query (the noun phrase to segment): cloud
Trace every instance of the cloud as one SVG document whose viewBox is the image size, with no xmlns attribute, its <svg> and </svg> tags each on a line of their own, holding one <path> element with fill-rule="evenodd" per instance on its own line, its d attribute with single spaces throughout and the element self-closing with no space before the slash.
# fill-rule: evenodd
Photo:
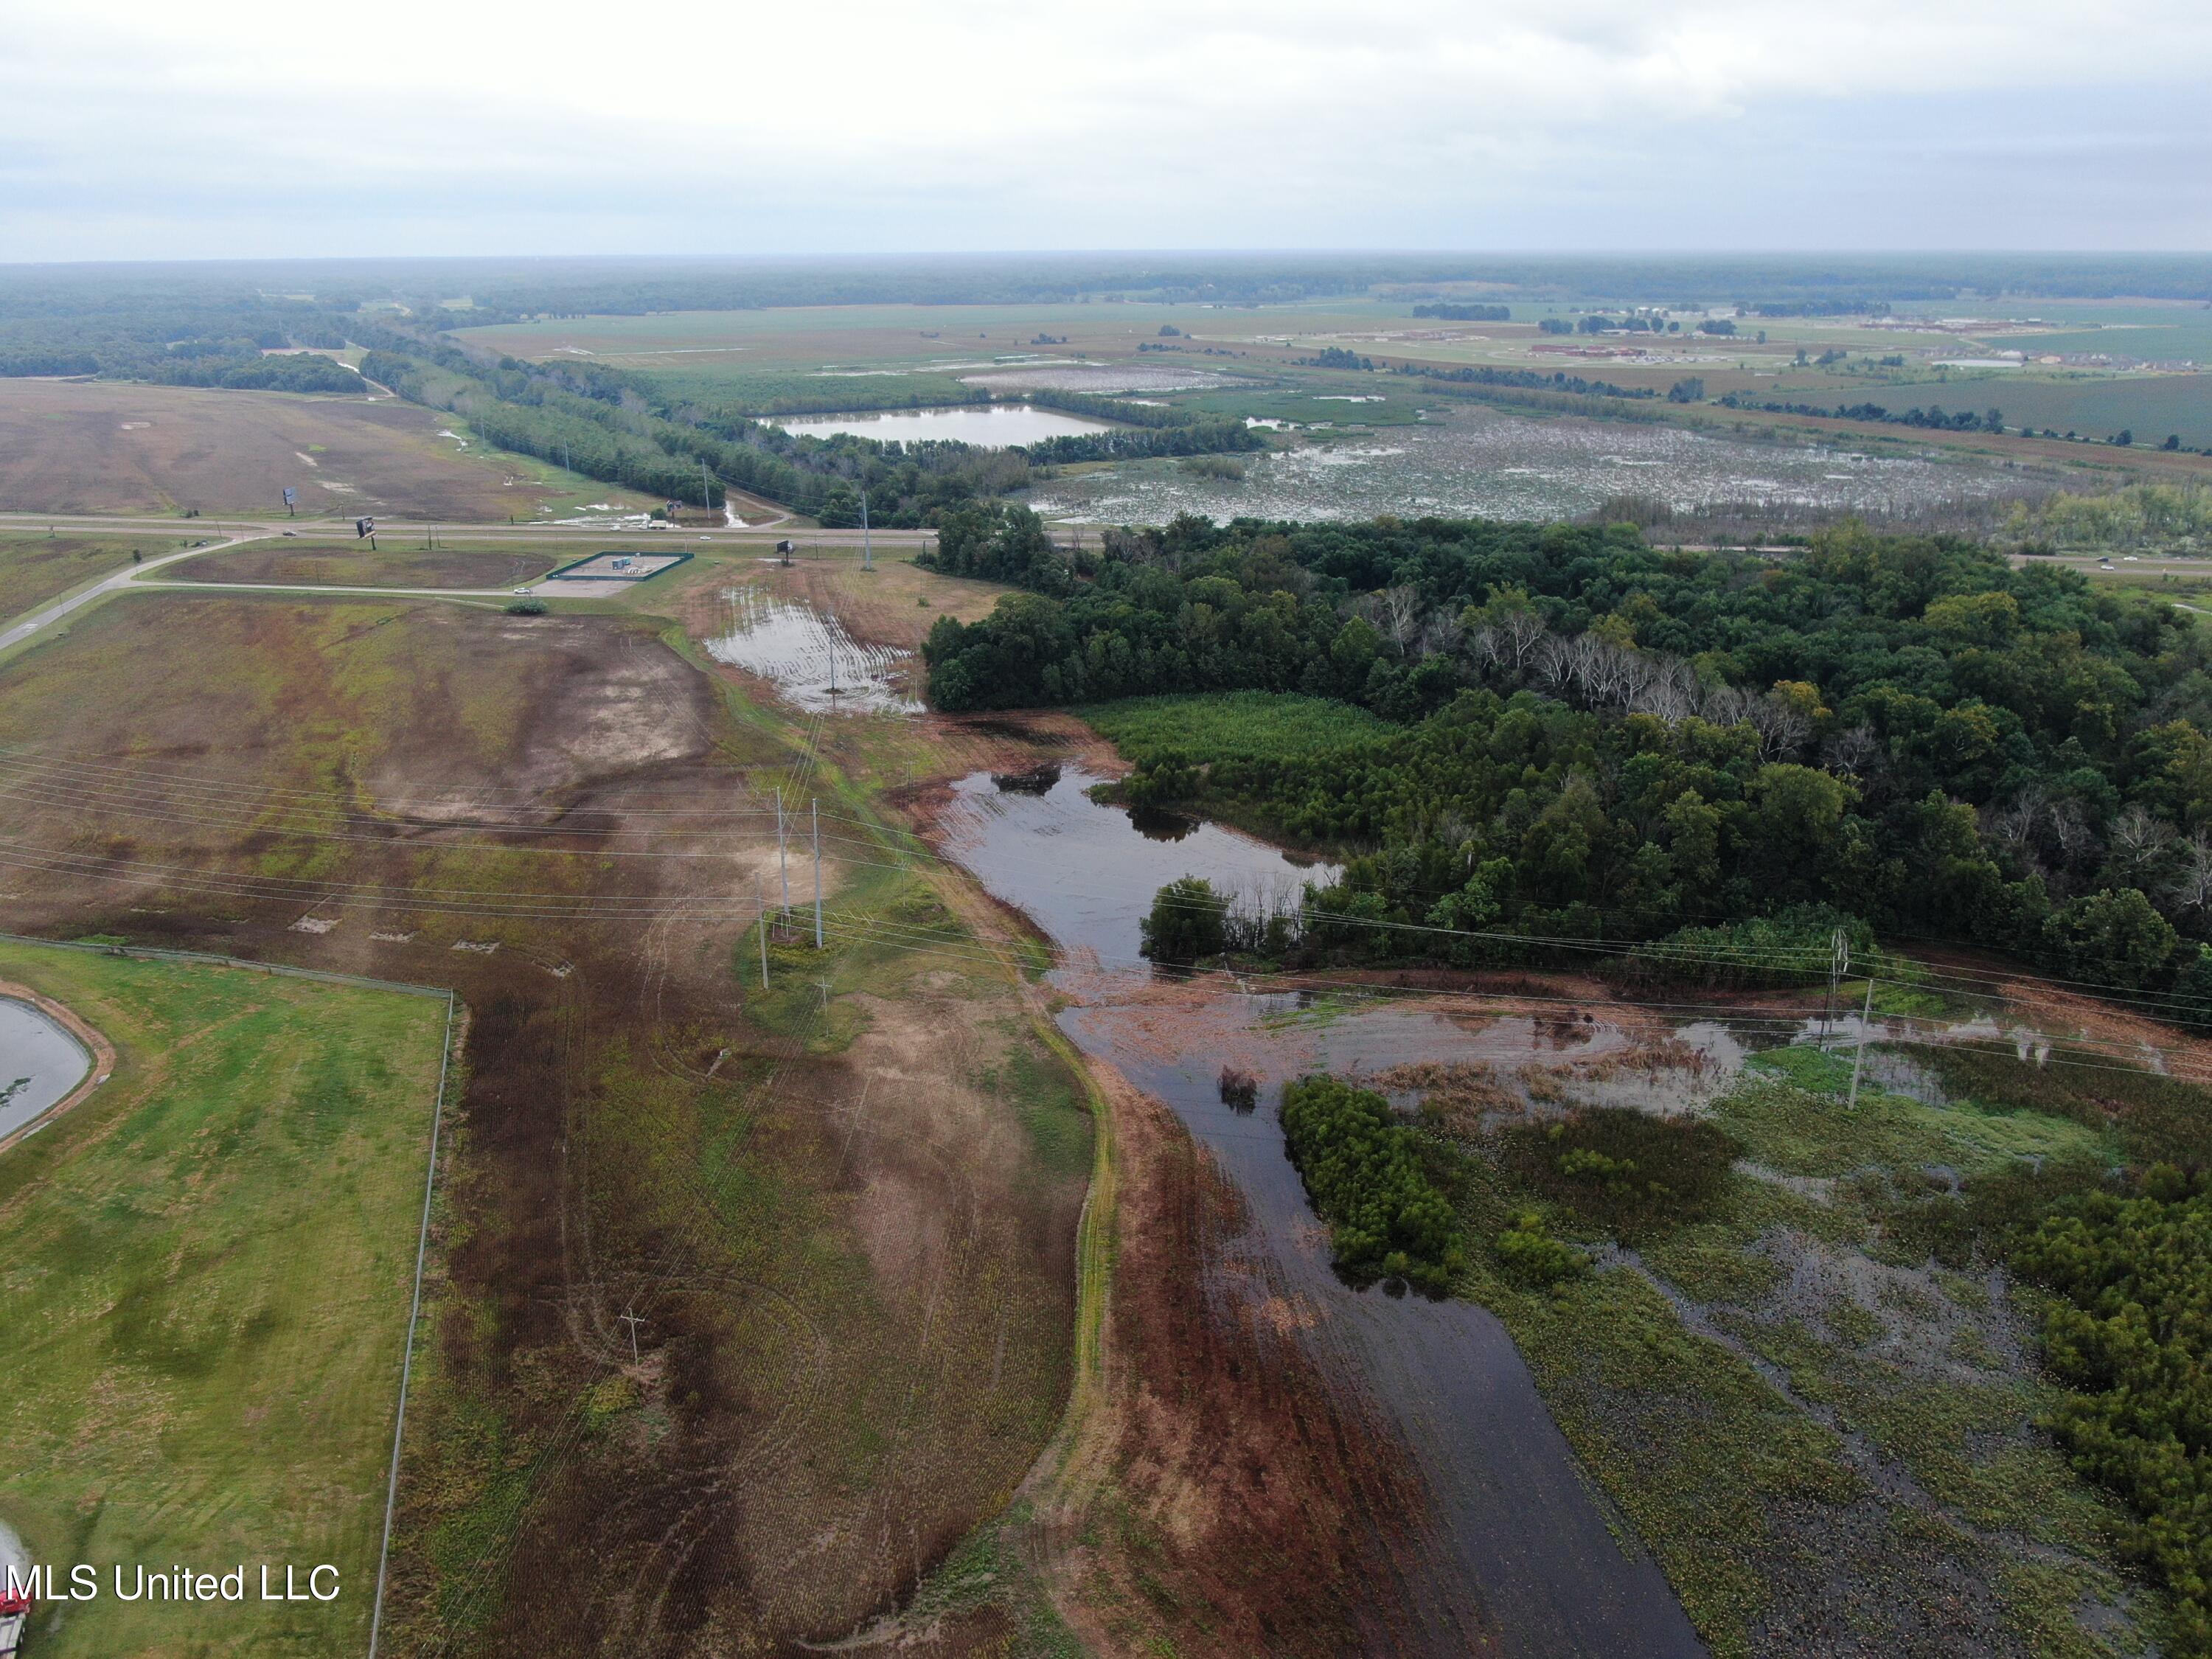
<svg viewBox="0 0 2212 1659">
<path fill-rule="evenodd" d="M 246 3 L 185 8 L 131 0 L 0 0 L 11 46 L 0 64 L 0 237 L 12 258 L 279 253 L 829 250 L 1136 246 L 2205 246 L 2212 216 L 2192 168 L 2196 88 L 2212 68 L 2212 13 L 2131 0 L 2107 5 L 1867 0 L 1850 9 L 1718 0 L 1559 0 L 1542 9 L 1390 0 L 1132 0 L 1099 9 L 1004 3 L 748 7 L 635 0 L 612 27 L 604 2 L 491 9 L 396 0 L 368 12 Z"/>
</svg>

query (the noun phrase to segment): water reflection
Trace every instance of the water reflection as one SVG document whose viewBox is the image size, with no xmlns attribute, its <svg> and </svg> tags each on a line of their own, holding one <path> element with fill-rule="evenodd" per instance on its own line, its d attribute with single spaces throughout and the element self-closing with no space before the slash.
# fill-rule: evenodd
<svg viewBox="0 0 2212 1659">
<path fill-rule="evenodd" d="M 908 651 L 854 641 L 836 616 L 825 616 L 805 604 L 783 599 L 750 585 L 728 592 L 726 630 L 704 642 L 710 656 L 772 681 L 785 700 L 810 713 L 918 713 L 921 702 L 903 688 L 914 664 Z"/>
<path fill-rule="evenodd" d="M 69 1095 L 91 1068 L 91 1055 L 72 1034 L 37 1008 L 19 1000 L 0 997 L 0 1139 L 31 1124 Z"/>
<path fill-rule="evenodd" d="M 1307 881 L 1327 884 L 1339 874 L 1334 865 L 1300 862 L 1269 844 L 1212 823 L 1099 803 L 1088 792 L 1103 780 L 1073 765 L 1013 773 L 975 775 L 956 782 L 944 823 L 951 851 L 994 896 L 1024 909 L 1055 941 L 1111 969 L 1141 968 L 1139 922 L 1160 886 L 1186 875 L 1204 878 L 1236 906 L 1294 908 Z M 1020 787 L 1006 787 L 1001 778 L 1020 778 Z"/>
<path fill-rule="evenodd" d="M 1130 822 L 1140 835 L 1152 841 L 1171 842 L 1180 842 L 1194 835 L 1200 828 L 1200 820 L 1167 811 L 1152 807 L 1131 807 L 1129 811 Z"/>
<path fill-rule="evenodd" d="M 1285 1080 L 1321 1070 L 1367 1080 L 1407 1061 L 1510 1069 L 1530 1065 L 1598 1063 L 1628 1043 L 1621 1029 L 1600 1021 L 1345 1003 L 1303 993 L 1218 993 L 1139 972 L 1139 923 L 1160 885 L 1192 873 L 1235 894 L 1336 877 L 1331 866 L 1304 868 L 1279 849 L 1206 822 L 1133 812 L 1091 799 L 1091 775 L 1067 766 L 1042 791 L 1005 788 L 988 773 L 960 781 L 946 817 L 950 851 L 996 896 L 1024 910 L 1062 949 L 1054 981 L 1072 1000 L 1058 1021 L 1075 1042 L 1172 1109 L 1239 1196 L 1244 1228 L 1193 1286 L 1217 1305 L 1301 1310 L 1296 1335 L 1346 1397 L 1370 1404 L 1425 1480 L 1432 1510 L 1412 1569 L 1408 1610 L 1428 1653 L 1684 1659 L 1704 1651 L 1663 1577 L 1582 1473 L 1510 1336 L 1489 1310 L 1466 1302 L 1407 1297 L 1403 1280 L 1365 1284 L 1339 1274 L 1273 1113 Z"/>
<path fill-rule="evenodd" d="M 887 441 L 954 441 L 986 447 L 1007 447 L 1030 444 L 1056 437 L 1109 430 L 1110 423 L 1019 404 L 861 412 L 807 417 L 777 417 L 774 423 L 796 436 L 827 437 L 842 434 Z"/>
</svg>

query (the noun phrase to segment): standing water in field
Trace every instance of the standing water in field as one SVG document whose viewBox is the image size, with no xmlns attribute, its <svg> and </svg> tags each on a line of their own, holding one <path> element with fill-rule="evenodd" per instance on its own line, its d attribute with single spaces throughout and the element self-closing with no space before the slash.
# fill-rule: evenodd
<svg viewBox="0 0 2212 1659">
<path fill-rule="evenodd" d="M 0 1139 L 34 1121 L 70 1094 L 91 1068 L 92 1058 L 76 1037 L 40 1010 L 23 1001 L 0 996 Z"/>
<path fill-rule="evenodd" d="M 1523 416 L 1474 406 L 1412 424 L 1336 434 L 1332 441 L 1243 458 L 1241 474 L 1214 477 L 1164 462 L 1126 463 L 1038 483 L 1030 504 L 1048 520 L 1158 525 L 1188 512 L 1223 523 L 1239 516 L 1310 521 L 1364 520 L 1381 514 L 1466 516 L 1537 521 L 1589 514 L 1620 495 L 1643 496 L 1683 517 L 1732 507 L 1795 516 L 1856 514 L 1899 522 L 1954 504 L 2044 494 L 2051 485 L 1987 463 L 1908 455 L 1870 457 L 1820 444 L 1756 443 L 1649 423 Z M 1329 405 L 1347 420 L 1358 420 L 1358 406 Z"/>
<path fill-rule="evenodd" d="M 773 682 L 784 700 L 809 713 L 917 713 L 922 703 L 904 688 L 914 662 L 910 653 L 894 647 L 856 642 L 836 617 L 749 586 L 729 591 L 726 629 L 704 643 L 711 657 Z"/>
<path fill-rule="evenodd" d="M 997 896 L 1025 910 L 1063 951 L 1054 981 L 1073 1000 L 1058 1022 L 1077 1043 L 1172 1109 L 1240 1195 L 1249 1225 L 1199 1289 L 1218 1304 L 1238 1306 L 1299 1341 L 1347 1400 L 1367 1407 L 1424 1480 L 1430 1502 L 1424 1553 L 1412 1571 L 1412 1603 L 1425 1652 L 1599 1659 L 1688 1659 L 1705 1651 L 1671 1588 L 1582 1471 L 1505 1328 L 1482 1306 L 1355 1286 L 1341 1279 L 1271 1111 L 1284 1082 L 1316 1070 L 1360 1079 L 1413 1061 L 1510 1066 L 1596 1058 L 1626 1048 L 1626 1034 L 1604 1022 L 1460 1018 L 1407 1007 L 1303 1008 L 1297 994 L 1202 991 L 1156 980 L 1136 959 L 1138 923 L 1160 885 L 1193 873 L 1248 903 L 1268 904 L 1284 882 L 1332 880 L 1333 868 L 1299 868 L 1280 849 L 1213 825 L 1178 819 L 1182 833 L 1090 797 L 1093 779 L 1070 767 L 1040 791 L 1028 777 L 962 779 L 943 820 L 947 850 Z M 1224 1066 L 1251 1077 L 1262 1110 L 1223 1098 Z"/>
</svg>

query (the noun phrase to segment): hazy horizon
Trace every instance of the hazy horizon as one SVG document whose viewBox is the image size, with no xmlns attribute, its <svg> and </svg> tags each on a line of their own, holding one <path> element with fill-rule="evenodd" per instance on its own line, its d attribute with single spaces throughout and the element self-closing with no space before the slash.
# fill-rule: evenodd
<svg viewBox="0 0 2212 1659">
<path fill-rule="evenodd" d="M 1960 251 L 2191 252 L 2212 246 L 2212 202 L 2201 177 L 2199 87 L 2212 69 L 2212 17 L 2134 1 L 2090 15 L 2056 3 L 1921 8 L 1887 0 L 1837 16 L 1718 0 L 1578 0 L 1532 21 L 1492 6 L 1452 11 L 1389 0 L 1349 14 L 1320 3 L 1133 3 L 1084 16 L 1077 41 L 1060 17 L 995 1 L 947 12 L 872 4 L 839 12 L 734 15 L 682 0 L 644 0 L 611 39 L 602 14 L 558 3 L 518 20 L 400 0 L 368 33 L 353 19 L 248 3 L 184 14 L 136 0 L 15 15 L 0 88 L 0 258 L 26 263 L 283 258 L 838 255 L 1173 249 L 1702 253 Z"/>
</svg>

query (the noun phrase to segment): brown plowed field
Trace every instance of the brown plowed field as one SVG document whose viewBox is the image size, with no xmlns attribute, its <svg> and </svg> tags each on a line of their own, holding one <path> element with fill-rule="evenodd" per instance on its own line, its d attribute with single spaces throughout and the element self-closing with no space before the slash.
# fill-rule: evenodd
<svg viewBox="0 0 2212 1659">
<path fill-rule="evenodd" d="M 60 514 L 121 513 L 283 514 L 282 489 L 294 486 L 305 514 L 347 516 L 375 512 L 430 520 L 500 522 L 535 513 L 539 489 L 533 482 L 506 469 L 511 458 L 479 457 L 437 434 L 454 418 L 393 399 L 216 390 L 112 382 L 0 379 L 0 509 Z"/>
<path fill-rule="evenodd" d="M 733 720 L 722 691 L 640 621 L 621 617 L 520 619 L 453 605 L 150 592 L 118 597 L 0 671 L 0 727 L 43 760 L 15 769 L 0 807 L 0 913 L 17 930 L 111 935 L 458 988 L 470 1013 L 409 1425 L 385 1637 L 388 1653 L 793 1653 L 893 1610 L 965 1534 L 1004 1508 L 1055 1428 L 1067 1393 L 1076 1218 L 1091 1158 L 1087 1121 L 1073 1080 L 1037 1042 L 996 969 L 856 937 L 816 958 L 799 937 L 781 945 L 775 994 L 732 973 L 744 924 L 724 902 L 775 873 L 775 841 L 757 813 L 799 758 L 775 728 Z M 704 915 L 584 921 L 565 913 L 611 899 L 701 902 Z M 902 904 L 921 928 L 943 923 L 910 878 L 861 872 L 873 902 Z M 983 1611 L 957 1639 L 988 1642 L 999 1615 Z"/>
</svg>

